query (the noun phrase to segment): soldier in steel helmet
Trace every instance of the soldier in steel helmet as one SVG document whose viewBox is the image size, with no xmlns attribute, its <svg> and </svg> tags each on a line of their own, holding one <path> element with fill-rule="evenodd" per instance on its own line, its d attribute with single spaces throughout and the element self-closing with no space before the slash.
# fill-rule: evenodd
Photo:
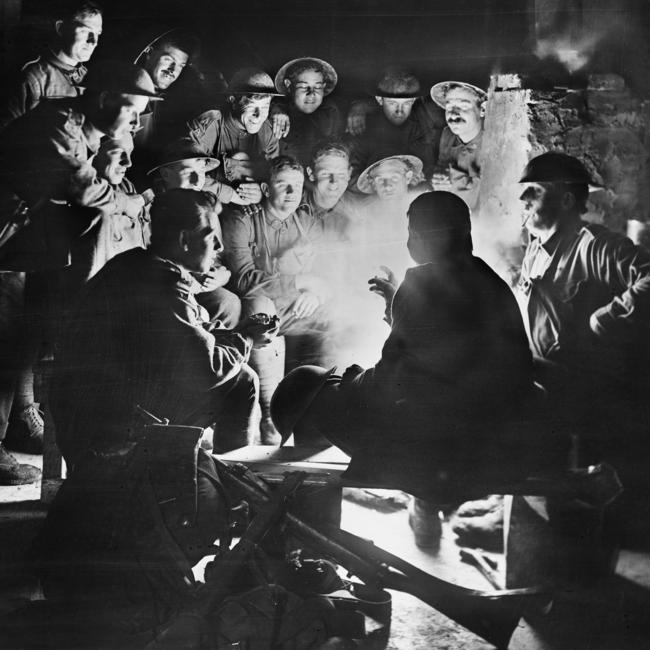
<svg viewBox="0 0 650 650">
<path fill-rule="evenodd" d="M 425 177 L 430 177 L 432 172 L 434 147 L 430 143 L 427 132 L 419 120 L 413 118 L 412 112 L 421 93 L 420 82 L 413 73 L 401 67 L 391 66 L 383 71 L 378 81 L 374 97 L 380 111 L 367 114 L 365 132 L 352 139 L 354 179 L 358 177 L 371 162 L 390 156 L 408 154 L 418 157 L 423 163 Z"/>
<path fill-rule="evenodd" d="M 224 110 L 215 109 L 204 112 L 187 124 L 187 135 L 199 148 L 206 155 L 222 159 L 222 175 L 215 181 L 206 184 L 205 189 L 214 192 L 221 203 L 228 204 L 248 205 L 258 203 L 262 198 L 262 193 L 255 169 L 256 164 L 276 157 L 279 153 L 278 141 L 268 120 L 271 98 L 279 95 L 269 75 L 263 71 L 255 68 L 244 68 L 235 73 L 224 93 L 227 97 L 228 108 Z M 246 154 L 246 172 L 232 175 L 224 173 L 230 168 L 233 157 Z"/>
<path fill-rule="evenodd" d="M 6 272 L 0 274 L 0 295 L 6 299 L 10 293 L 11 304 L 25 306 L 16 313 L 11 312 L 2 324 L 4 344 L 0 354 L 4 377 L 0 394 L 0 440 L 4 437 L 15 392 L 33 392 L 32 364 L 40 341 L 52 341 L 66 309 L 87 277 L 82 240 L 97 219 L 121 211 L 136 219 L 145 204 L 145 196 L 118 193 L 109 180 L 98 177 L 89 160 L 98 150 L 102 136 L 119 139 L 134 131 L 139 126 L 139 116 L 149 100 L 158 98 L 152 80 L 143 69 L 128 64 L 106 62 L 95 67 L 84 79 L 85 93 L 79 96 L 47 100 L 9 124 L 0 134 L 0 183 L 3 205 L 22 203 L 28 211 L 29 221 L 2 244 L 2 267 Z M 28 483 L 38 479 L 39 470 L 18 463 L 0 447 L 0 484 Z M 15 447 L 37 453 L 42 449 L 42 426 L 27 426 L 13 442 Z M 11 220 L 11 214 L 2 212 L 0 217 Z M 21 326 L 20 321 L 27 313 L 29 317 Z M 32 424 L 38 422 L 34 416 L 29 419 Z"/>
<path fill-rule="evenodd" d="M 448 192 L 428 192 L 413 200 L 408 211 L 408 250 L 417 265 L 409 270 L 398 289 L 393 276 L 372 278 L 370 288 L 385 297 L 391 330 L 376 366 L 365 370 L 352 365 L 340 376 L 321 367 L 304 366 L 287 375 L 274 395 L 270 410 L 276 427 L 285 440 L 293 432 L 296 444 L 314 444 L 325 439 L 352 455 L 349 477 L 401 488 L 416 495 L 438 495 L 438 505 L 459 496 L 454 487 L 467 490 L 466 479 L 508 474 L 512 459 L 504 450 L 507 436 L 493 437 L 493 431 L 502 431 L 502 424 L 521 411 L 532 388 L 532 364 L 524 327 L 515 299 L 506 284 L 481 260 L 473 255 L 469 210 L 462 200 Z M 422 528 L 416 516 L 412 521 L 418 543 L 425 546 L 434 541 L 432 526 Z M 496 461 L 485 463 L 486 456 Z"/>
<path fill-rule="evenodd" d="M 586 440 L 595 438 L 619 412 L 628 412 L 642 397 L 647 356 L 645 352 L 650 318 L 650 254 L 627 239 L 601 225 L 583 221 L 590 190 L 596 187 L 584 164 L 576 158 L 559 152 L 548 152 L 531 159 L 521 179 L 522 224 L 531 236 L 523 260 L 518 290 L 540 379 L 553 395 L 554 417 L 565 424 L 586 431 Z"/>
<path fill-rule="evenodd" d="M 484 90 L 466 82 L 446 81 L 435 84 L 431 89 L 430 94 L 435 103 L 445 110 L 445 117 L 447 124 L 441 135 L 438 159 L 436 163 L 432 183 L 435 189 L 450 191 L 463 198 L 473 212 L 478 208 L 478 196 L 480 185 L 483 127 L 487 94 Z"/>
<path fill-rule="evenodd" d="M 287 97 L 274 102 L 271 113 L 275 132 L 279 139 L 281 154 L 293 156 L 304 166 L 310 165 L 313 148 L 321 141 L 336 138 L 341 130 L 341 123 L 339 110 L 336 104 L 329 96 L 335 89 L 338 77 L 334 67 L 326 61 L 315 57 L 301 57 L 285 63 L 276 74 L 274 82 L 277 90 Z"/>
</svg>

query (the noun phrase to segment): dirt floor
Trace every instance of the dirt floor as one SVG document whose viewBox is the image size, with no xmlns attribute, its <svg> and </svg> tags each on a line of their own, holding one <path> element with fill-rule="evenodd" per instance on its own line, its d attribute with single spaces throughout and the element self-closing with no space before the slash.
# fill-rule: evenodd
<svg viewBox="0 0 650 650">
<path fill-rule="evenodd" d="M 513 650 L 645 650 L 650 647 L 650 625 L 647 614 L 650 609 L 650 550 L 621 550 L 614 576 L 585 588 L 572 585 L 555 591 L 550 608 L 536 608 L 521 619 L 508 647 Z M 368 539 L 431 574 L 473 589 L 488 590 L 492 587 L 477 570 L 461 561 L 455 537 L 447 522 L 443 522 L 443 532 L 439 551 L 423 551 L 416 546 L 409 528 L 406 508 L 384 512 L 343 499 L 342 527 Z M 0 488 L 0 613 L 9 612 L 25 599 L 38 597 L 38 588 L 23 564 L 25 551 L 45 516 L 45 510 L 39 501 L 40 485 Z M 392 621 L 387 647 L 393 650 L 440 650 L 444 649 L 483 650 L 494 647 L 410 595 L 392 591 Z M 40 458 L 18 455 L 21 461 L 39 463 Z M 493 555 L 503 572 L 503 555 Z"/>
</svg>

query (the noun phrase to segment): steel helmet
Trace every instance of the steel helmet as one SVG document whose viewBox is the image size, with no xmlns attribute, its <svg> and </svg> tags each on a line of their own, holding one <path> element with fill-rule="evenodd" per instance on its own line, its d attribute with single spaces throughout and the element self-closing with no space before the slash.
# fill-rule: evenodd
<svg viewBox="0 0 650 650">
<path fill-rule="evenodd" d="M 235 72 L 227 88 L 223 92 L 229 95 L 243 95 L 258 94 L 274 96 L 281 96 L 281 93 L 277 92 L 272 79 L 267 73 L 260 69 L 251 67 L 241 69 Z"/>
<path fill-rule="evenodd" d="M 535 182 L 539 183 L 552 182 L 584 184 L 596 186 L 583 163 L 575 157 L 559 152 L 546 152 L 534 158 L 529 161 L 519 182 Z"/>
<path fill-rule="evenodd" d="M 137 66 L 119 61 L 105 60 L 92 65 L 79 87 L 98 92 L 106 91 L 112 93 L 138 95 L 146 97 L 150 100 L 160 101 L 164 98 L 156 92 L 153 81 L 148 73 L 143 69 Z"/>
<path fill-rule="evenodd" d="M 293 432 L 294 428 L 306 412 L 316 396 L 324 386 L 327 380 L 335 371 L 336 367 L 329 369 L 314 365 L 305 365 L 297 368 L 288 373 L 280 383 L 272 396 L 270 407 L 272 420 L 281 437 L 283 445 Z"/>
<path fill-rule="evenodd" d="M 383 71 L 373 95 L 385 98 L 416 98 L 421 96 L 421 87 L 419 82 L 415 75 L 408 70 L 395 66 L 390 66 Z"/>
<path fill-rule="evenodd" d="M 338 79 L 337 73 L 332 65 L 322 59 L 314 57 L 302 57 L 292 60 L 284 64 L 276 74 L 274 83 L 277 91 L 283 94 L 287 94 L 288 90 L 284 80 L 290 77 L 295 67 L 302 66 L 302 70 L 313 68 L 322 72 L 325 84 L 324 95 L 327 96 L 333 91 L 337 83 Z"/>
</svg>

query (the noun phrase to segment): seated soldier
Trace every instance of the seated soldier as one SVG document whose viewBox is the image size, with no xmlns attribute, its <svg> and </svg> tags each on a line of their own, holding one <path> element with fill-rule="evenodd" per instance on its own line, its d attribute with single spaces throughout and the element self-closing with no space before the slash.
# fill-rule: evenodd
<svg viewBox="0 0 650 650">
<path fill-rule="evenodd" d="M 487 94 L 482 89 L 464 82 L 448 81 L 435 84 L 431 89 L 431 98 L 444 109 L 447 125 L 442 133 L 438 157 L 432 182 L 434 189 L 453 192 L 465 200 L 471 211 L 475 212 L 478 206 L 478 195 L 480 184 L 481 160 L 481 146 L 483 131 L 483 122 Z"/>
<path fill-rule="evenodd" d="M 648 475 L 646 465 L 649 449 L 647 430 L 648 418 L 650 291 L 650 255 L 644 247 L 636 246 L 627 238 L 601 225 L 587 222 L 582 215 L 587 212 L 592 176 L 580 160 L 560 152 L 547 152 L 530 160 L 520 181 L 523 185 L 521 194 L 522 224 L 529 233 L 529 242 L 524 255 L 517 292 L 527 324 L 538 379 L 549 392 L 548 426 L 579 436 L 581 463 L 590 464 L 606 460 L 616 466 L 626 489 L 616 511 L 617 522 L 611 529 L 616 536 L 630 528 L 630 522 L 648 517 Z"/>
<path fill-rule="evenodd" d="M 348 279 L 349 294 L 353 295 L 355 304 L 352 322 L 347 317 L 349 344 L 342 349 L 346 355 L 355 347 L 362 351 L 354 359 L 363 364 L 369 363 L 371 359 L 376 359 L 386 335 L 385 326 L 381 319 L 383 305 L 367 292 L 367 278 L 376 275 L 381 267 L 390 267 L 394 276 L 400 280 L 412 262 L 406 247 L 407 233 L 405 216 L 409 205 L 424 189 L 422 163 L 417 157 L 408 155 L 395 155 L 377 161 L 363 171 L 356 183 L 358 190 L 368 196 L 359 203 L 358 217 L 349 225 L 346 244 L 348 250 L 344 273 Z"/>
<path fill-rule="evenodd" d="M 206 174 L 220 166 L 220 161 L 203 153 L 197 144 L 186 137 L 175 141 L 166 147 L 157 161 L 156 166 L 147 171 L 147 175 L 153 177 L 154 189 L 157 194 L 176 188 L 189 189 L 200 191 L 204 189 L 207 181 Z"/>
<path fill-rule="evenodd" d="M 352 166 L 356 177 L 373 161 L 394 155 L 407 154 L 417 156 L 424 163 L 424 172 L 427 177 L 433 172 L 433 147 L 426 136 L 426 132 L 411 113 L 420 94 L 420 84 L 416 77 L 408 71 L 397 67 L 389 67 L 383 71 L 375 90 L 375 99 L 380 108 L 379 112 L 374 112 L 368 115 L 364 132 L 353 140 Z"/>
<path fill-rule="evenodd" d="M 22 67 L 17 85 L 5 92 L 0 111 L 0 129 L 33 108 L 44 98 L 76 97 L 81 93 L 80 84 L 88 71 L 84 64 L 90 60 L 98 43 L 102 30 L 102 10 L 98 4 L 89 0 L 73 0 L 55 16 L 56 43 L 35 60 L 27 63 Z"/>
<path fill-rule="evenodd" d="M 242 299 L 244 316 L 261 311 L 275 313 L 280 317 L 280 334 L 286 336 L 289 349 L 287 365 L 296 364 L 294 357 L 320 359 L 327 322 L 324 308 L 328 292 L 322 279 L 314 274 L 313 261 L 315 250 L 322 238 L 320 220 L 312 214 L 300 208 L 304 179 L 303 167 L 294 159 L 284 155 L 271 161 L 268 182 L 263 183 L 264 200 L 259 204 L 227 212 L 223 221 L 226 264 L 233 274 L 232 287 Z M 277 338 L 273 345 L 253 351 L 251 363 L 260 376 L 260 404 L 262 408 L 262 443 L 275 443 L 277 438 L 270 419 L 269 403 L 273 391 L 285 372 L 284 338 Z"/>
<path fill-rule="evenodd" d="M 422 163 L 417 157 L 409 155 L 394 155 L 375 162 L 363 171 L 356 184 L 359 191 L 369 196 L 360 206 L 361 218 L 350 232 L 350 240 L 358 249 L 357 264 L 365 264 L 364 278 L 367 278 L 372 268 L 382 265 L 390 266 L 400 278 L 411 263 L 405 246 L 407 235 L 404 218 L 410 202 L 428 188 L 423 182 Z"/>
<path fill-rule="evenodd" d="M 304 167 L 310 163 L 313 148 L 321 141 L 337 137 L 341 128 L 338 106 L 328 97 L 337 85 L 337 73 L 328 62 L 312 57 L 302 57 L 288 62 L 281 67 L 275 78 L 275 86 L 278 91 L 287 96 L 286 100 L 280 100 L 272 106 L 273 117 L 277 121 L 285 120 L 280 141 L 280 154 L 294 156 Z"/>
<path fill-rule="evenodd" d="M 114 256 L 132 248 L 145 248 L 149 245 L 150 235 L 148 205 L 153 195 L 152 191 L 145 194 L 147 203 L 137 215 L 128 213 L 124 210 L 119 210 L 110 215 L 101 215 L 100 220 L 86 236 L 93 241 L 93 251 L 88 278 L 92 277 Z M 98 177 L 107 180 L 112 186 L 115 192 L 132 197 L 138 194 L 133 184 L 126 176 L 127 171 L 131 166 L 131 155 L 134 147 L 132 135 L 129 133 L 120 138 L 103 137 L 98 151 L 92 162 Z"/>
<path fill-rule="evenodd" d="M 348 189 L 351 174 L 350 155 L 349 148 L 341 142 L 331 140 L 320 143 L 313 152 L 306 170 L 307 176 L 302 207 L 321 220 L 323 231 L 328 242 L 346 239 L 351 226 L 355 221 L 358 201 Z"/>
<path fill-rule="evenodd" d="M 238 153 L 245 153 L 254 164 L 277 156 L 279 151 L 278 142 L 267 119 L 270 107 L 271 97 L 278 95 L 271 79 L 265 72 L 252 68 L 246 68 L 235 73 L 226 91 L 229 107 L 225 112 L 217 109 L 206 111 L 188 123 L 187 128 L 189 138 L 198 145 L 203 154 L 219 158 L 224 161 L 222 172 L 226 169 L 226 159 Z M 262 196 L 259 184 L 253 178 L 231 181 L 223 172 L 218 181 L 211 179 L 204 189 L 214 192 L 221 203 L 235 203 L 241 205 L 248 205 L 259 202 Z"/>
<path fill-rule="evenodd" d="M 418 96 L 413 103 L 408 119 L 417 124 L 417 130 L 423 134 L 427 149 L 428 155 L 423 158 L 427 163 L 436 161 L 438 157 L 440 139 L 442 131 L 446 125 L 444 111 L 427 95 L 426 97 Z M 369 121 L 380 112 L 377 99 L 383 97 L 386 89 L 381 81 L 376 88 L 369 93 L 374 95 L 374 99 L 367 98 L 353 100 L 347 115 L 345 132 L 354 138 L 363 136 Z M 400 79 L 404 73 L 411 78 L 412 72 L 404 71 L 398 66 L 390 66 L 384 72 L 384 79 L 393 78 Z"/>
<path fill-rule="evenodd" d="M 366 363 L 366 354 L 377 354 L 386 335 L 380 314 L 383 307 L 367 290 L 367 278 L 378 266 L 387 262 L 385 254 L 393 261 L 395 245 L 391 239 L 382 246 L 384 225 L 378 207 L 364 206 L 357 193 L 347 189 L 351 173 L 349 148 L 344 144 L 334 141 L 326 141 L 315 150 L 311 164 L 307 169 L 308 178 L 301 207 L 319 220 L 323 236 L 317 247 L 315 267 L 328 284 L 331 294 L 336 296 L 329 306 L 330 324 L 327 340 L 327 357 L 333 362 L 353 358 L 361 363 Z M 398 225 L 405 238 L 405 222 L 400 218 Z"/>
<path fill-rule="evenodd" d="M 128 442 L 140 418 L 137 407 L 177 424 L 204 427 L 216 425 L 214 447 L 223 451 L 250 443 L 251 416 L 256 399 L 257 379 L 246 363 L 252 346 L 271 328 L 246 321 L 233 330 L 217 330 L 207 323 L 203 310 L 193 297 L 198 285 L 192 273 L 207 273 L 221 247 L 221 233 L 213 194 L 175 188 L 155 199 L 151 211 L 151 246 L 146 250 L 137 248 L 116 256 L 89 282 L 61 339 L 52 386 L 52 411 L 56 427 L 57 442 L 69 466 L 82 462 L 85 457 Z"/>
<path fill-rule="evenodd" d="M 168 146 L 160 157 L 158 165 L 147 172 L 154 177 L 154 188 L 157 195 L 173 189 L 179 188 L 200 191 L 206 186 L 206 174 L 219 166 L 220 161 L 202 153 L 197 145 L 187 138 L 181 138 Z M 221 327 L 232 328 L 238 323 L 241 316 L 241 302 L 235 294 L 224 288 L 231 276 L 230 271 L 222 264 L 218 256 L 208 273 L 195 274 L 195 278 L 202 287 L 196 294 L 196 299 L 208 312 L 211 322 L 220 323 Z M 221 205 L 217 210 L 221 212 Z"/>
<path fill-rule="evenodd" d="M 385 297 L 392 327 L 378 362 L 372 369 L 350 366 L 341 377 L 323 368 L 302 367 L 287 375 L 272 398 L 272 419 L 284 440 L 293 432 L 296 444 L 315 444 L 328 440 L 353 456 L 349 472 L 353 479 L 370 480 L 383 487 L 394 486 L 419 495 L 435 496 L 439 505 L 456 496 L 455 490 L 477 485 L 482 477 L 504 476 L 516 469 L 505 445 L 510 442 L 515 450 L 520 430 L 509 439 L 503 424 L 517 416 L 532 386 L 532 360 L 517 303 L 507 285 L 480 259 L 473 256 L 469 210 L 459 198 L 447 192 L 428 192 L 413 200 L 408 212 L 408 249 L 417 266 L 408 270 L 400 288 L 383 278 L 373 278 L 370 286 Z M 417 516 L 412 522 L 419 543 L 435 541 L 425 538 Z M 532 453 L 526 444 L 521 453 Z"/>
</svg>

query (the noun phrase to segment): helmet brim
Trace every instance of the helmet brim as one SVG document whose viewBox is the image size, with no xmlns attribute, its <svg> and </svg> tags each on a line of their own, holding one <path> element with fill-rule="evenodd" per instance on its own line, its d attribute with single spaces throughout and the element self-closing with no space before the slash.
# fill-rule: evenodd
<svg viewBox="0 0 650 650">
<path fill-rule="evenodd" d="M 450 86 L 457 86 L 465 88 L 474 92 L 482 102 L 487 101 L 487 92 L 484 90 L 470 83 L 459 81 L 444 81 L 435 84 L 430 90 L 430 95 L 433 101 L 439 106 L 444 109 L 446 104 L 446 95 Z"/>
<path fill-rule="evenodd" d="M 326 88 L 324 92 L 325 97 L 333 91 L 337 84 L 338 80 L 338 76 L 333 66 L 329 63 L 319 58 L 313 57 L 301 57 L 292 60 L 284 64 L 278 71 L 274 79 L 275 89 L 284 96 L 289 94 L 285 84 L 285 81 L 291 68 L 299 63 L 314 63 L 320 66 L 324 69 L 326 78 Z"/>
<path fill-rule="evenodd" d="M 370 181 L 370 174 L 374 168 L 385 162 L 392 160 L 398 160 L 406 164 L 414 174 L 415 179 L 421 177 L 423 169 L 423 163 L 418 157 L 404 154 L 405 155 L 394 155 L 379 160 L 373 163 L 364 170 L 357 180 L 357 188 L 362 192 L 368 194 L 373 194 L 374 190 Z"/>
</svg>

